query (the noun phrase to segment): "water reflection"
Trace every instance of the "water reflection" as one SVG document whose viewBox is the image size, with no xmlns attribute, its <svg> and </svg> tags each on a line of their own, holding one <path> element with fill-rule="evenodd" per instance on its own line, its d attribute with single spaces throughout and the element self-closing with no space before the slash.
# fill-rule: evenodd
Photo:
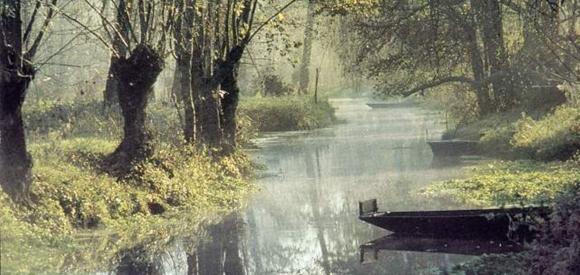
<svg viewBox="0 0 580 275">
<path fill-rule="evenodd" d="M 441 254 L 388 251 L 382 259 L 372 264 L 360 264 L 359 245 L 384 235 L 385 231 L 363 224 L 357 220 L 358 201 L 377 197 L 382 204 L 381 209 L 397 210 L 448 209 L 461 207 L 447 202 L 425 201 L 415 195 L 416 190 L 434 180 L 449 178 L 459 173 L 458 165 L 432 167 L 432 154 L 425 141 L 442 133 L 442 125 L 438 114 L 415 107 L 369 110 L 362 101 L 345 100 L 333 102 L 338 108 L 337 116 L 347 122 L 329 129 L 283 136 L 272 135 L 267 137 L 259 144 L 262 148 L 255 156 L 266 163 L 269 169 L 266 173 L 278 176 L 261 178 L 259 183 L 263 189 L 255 198 L 245 214 L 250 225 L 246 233 L 251 257 L 248 261 L 249 274 L 329 274 L 333 273 L 360 274 L 416 274 L 427 271 L 434 267 L 445 267 L 464 260 L 466 256 Z"/>
<path fill-rule="evenodd" d="M 243 224 L 239 213 L 235 213 L 224 219 L 220 224 L 213 225 L 208 228 L 209 235 L 207 240 L 202 241 L 200 245 L 187 255 L 188 271 L 187 275 L 196 275 L 201 274 L 205 275 L 222 274 L 237 274 L 242 275 L 246 273 L 240 242 L 242 235 Z"/>
<path fill-rule="evenodd" d="M 416 195 L 416 190 L 435 180 L 447 179 L 461 174 L 460 164 L 433 166 L 431 151 L 425 141 L 441 135 L 443 129 L 440 117 L 437 113 L 414 107 L 372 110 L 361 100 L 344 99 L 332 101 L 337 108 L 337 117 L 347 122 L 330 128 L 309 132 L 299 132 L 268 135 L 257 142 L 261 149 L 253 153 L 258 161 L 265 163 L 268 169 L 257 183 L 263 189 L 252 198 L 249 207 L 224 219 L 222 223 L 208 227 L 202 242 L 187 241 L 187 237 L 177 241 L 171 252 L 165 251 L 157 259 L 157 264 L 144 265 L 153 272 L 160 270 L 168 274 L 424 274 L 435 268 L 445 269 L 470 257 L 454 254 L 383 250 L 379 262 L 360 264 L 360 247 L 372 240 L 384 236 L 386 231 L 358 221 L 358 201 L 379 198 L 379 208 L 392 211 L 407 210 L 457 209 L 462 206 L 444 201 L 428 201 Z M 201 236 L 197 233 L 189 238 L 199 240 Z"/>
<path fill-rule="evenodd" d="M 522 245 L 508 240 L 502 239 L 451 239 L 399 236 L 396 234 L 392 234 L 372 241 L 361 246 L 361 262 L 366 262 L 370 260 L 377 260 L 379 252 L 384 251 L 407 251 L 469 255 L 498 254 L 513 252 L 519 252 L 523 250 Z"/>
</svg>

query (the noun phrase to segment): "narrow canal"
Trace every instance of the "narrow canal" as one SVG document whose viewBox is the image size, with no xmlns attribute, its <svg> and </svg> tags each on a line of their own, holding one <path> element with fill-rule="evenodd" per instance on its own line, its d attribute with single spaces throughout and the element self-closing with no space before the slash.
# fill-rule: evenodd
<svg viewBox="0 0 580 275">
<path fill-rule="evenodd" d="M 341 122 L 329 128 L 312 131 L 267 134 L 257 140 L 258 149 L 251 152 L 255 160 L 266 165 L 257 182 L 260 190 L 251 197 L 246 207 L 224 219 L 220 224 L 209 226 L 203 241 L 197 247 L 186 249 L 177 242 L 174 248 L 164 252 L 150 265 L 138 266 L 130 259 L 121 262 L 115 274 L 132 274 L 141 271 L 156 274 L 342 274 L 430 274 L 435 270 L 451 268 L 455 264 L 468 260 L 469 256 L 453 254 L 405 251 L 404 247 L 400 250 L 382 250 L 362 258 L 360 246 L 388 234 L 385 230 L 358 221 L 358 201 L 377 198 L 381 210 L 425 210 L 463 208 L 449 202 L 428 200 L 417 194 L 418 190 L 436 180 L 441 180 L 459 176 L 461 169 L 459 165 L 434 165 L 431 152 L 426 142 L 430 138 L 439 138 L 445 126 L 444 121 L 436 111 L 413 107 L 371 109 L 360 99 L 336 99 L 331 101 Z"/>
<path fill-rule="evenodd" d="M 435 180 L 447 179 L 458 175 L 461 171 L 458 166 L 433 167 L 431 151 L 425 141 L 430 138 L 439 138 L 445 126 L 440 115 L 435 111 L 414 107 L 370 109 L 362 99 L 337 99 L 332 101 L 338 118 L 343 122 L 330 128 L 303 133 L 279 133 L 268 135 L 258 140 L 259 150 L 254 153 L 255 158 L 266 165 L 267 169 L 257 184 L 262 188 L 252 199 L 248 209 L 241 214 L 245 225 L 242 242 L 246 248 L 244 264 L 248 274 L 416 274 L 427 273 L 434 268 L 444 268 L 465 260 L 464 256 L 430 253 L 417 253 L 397 251 L 381 251 L 376 261 L 361 263 L 360 245 L 385 235 L 387 231 L 362 223 L 357 219 L 358 201 L 377 198 L 381 210 L 412 210 L 447 209 L 461 207 L 450 203 L 428 201 L 416 194 L 417 190 Z"/>
</svg>

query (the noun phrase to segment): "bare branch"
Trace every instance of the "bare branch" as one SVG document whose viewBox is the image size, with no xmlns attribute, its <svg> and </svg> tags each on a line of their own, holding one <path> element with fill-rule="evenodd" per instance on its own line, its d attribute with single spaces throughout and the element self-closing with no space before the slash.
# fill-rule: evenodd
<svg viewBox="0 0 580 275">
<path fill-rule="evenodd" d="M 65 13 L 60 13 L 64 18 L 78 25 L 89 32 L 91 34 L 96 37 L 99 41 L 103 43 L 103 45 L 109 49 L 115 56 L 119 57 L 119 54 L 116 49 L 112 46 L 110 40 L 109 42 L 105 39 L 98 33 L 96 31 L 92 30 L 87 26 L 81 22 L 77 19 Z"/>
<path fill-rule="evenodd" d="M 25 31 L 22 41 L 27 42 L 31 33 L 33 25 L 36 20 L 36 16 L 41 6 L 41 1 L 39 0 L 37 0 L 34 10 L 31 16 Z"/>
<path fill-rule="evenodd" d="M 42 26 L 42 27 L 39 32 L 32 45 L 25 55 L 23 56 L 27 60 L 31 60 L 35 56 L 39 46 L 45 34 L 52 19 L 54 15 L 54 12 L 57 7 L 56 6 L 58 0 L 52 0 L 51 4 L 50 2 L 49 10 Z"/>
<path fill-rule="evenodd" d="M 288 8 L 298 0 L 290 0 L 289 2 L 275 13 L 264 22 L 250 35 L 248 31 L 248 33 L 245 38 L 246 42 L 250 42 L 257 33 L 264 27 L 268 24 L 281 13 Z"/>
</svg>

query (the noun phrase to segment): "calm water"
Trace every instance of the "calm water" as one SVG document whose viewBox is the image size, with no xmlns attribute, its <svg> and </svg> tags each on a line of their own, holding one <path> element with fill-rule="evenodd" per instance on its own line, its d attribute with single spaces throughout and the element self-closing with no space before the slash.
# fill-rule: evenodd
<svg viewBox="0 0 580 275">
<path fill-rule="evenodd" d="M 455 207 L 449 204 L 427 201 L 416 194 L 417 189 L 435 180 L 453 177 L 459 173 L 459 167 L 433 168 L 431 151 L 425 141 L 430 138 L 439 138 L 445 125 L 436 112 L 411 107 L 384 109 L 369 109 L 363 100 L 334 100 L 338 118 L 346 122 L 327 129 L 319 130 L 305 134 L 274 134 L 259 141 L 261 150 L 255 153 L 257 159 L 268 166 L 267 176 L 258 182 L 263 190 L 256 195 L 247 211 L 243 215 L 248 224 L 245 234 L 247 240 L 249 274 L 270 274 L 274 273 L 299 274 L 419 274 L 433 267 L 448 266 L 466 257 L 431 253 L 420 253 L 381 251 L 377 262 L 360 264 L 360 245 L 385 235 L 387 231 L 362 223 L 357 219 L 358 201 L 377 198 L 380 209 L 397 210 L 445 209 Z"/>
<path fill-rule="evenodd" d="M 254 195 L 245 209 L 233 214 L 220 224 L 209 227 L 205 242 L 191 250 L 177 242 L 172 250 L 164 252 L 152 264 L 136 265 L 129 259 L 121 261 L 116 273 L 131 274 L 147 273 L 174 274 L 288 274 L 426 274 L 439 268 L 448 268 L 469 258 L 465 256 L 448 254 L 381 250 L 377 259 L 365 255 L 365 262 L 361 263 L 361 245 L 386 235 L 386 231 L 358 221 L 358 201 L 377 198 L 381 210 L 419 210 L 461 208 L 461 206 L 439 201 L 429 201 L 416 194 L 417 190 L 435 180 L 452 178 L 460 174 L 460 167 L 433 165 L 431 151 L 424 141 L 439 137 L 445 125 L 438 113 L 416 107 L 384 109 L 369 109 L 361 99 L 338 99 L 331 102 L 337 109 L 337 117 L 345 122 L 326 129 L 307 132 L 294 132 L 270 134 L 256 141 L 261 149 L 251 152 L 255 159 L 268 167 L 257 183 L 262 189 Z"/>
</svg>

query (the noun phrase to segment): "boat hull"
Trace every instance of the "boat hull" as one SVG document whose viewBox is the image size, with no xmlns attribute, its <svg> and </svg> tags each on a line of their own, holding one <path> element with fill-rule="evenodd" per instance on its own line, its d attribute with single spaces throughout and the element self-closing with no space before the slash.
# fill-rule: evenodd
<svg viewBox="0 0 580 275">
<path fill-rule="evenodd" d="M 373 109 L 392 108 L 403 108 L 415 106 L 416 104 L 412 102 L 378 102 L 374 103 L 367 103 L 365 104 Z"/>
<path fill-rule="evenodd" d="M 529 221 L 531 216 L 545 218 L 549 213 L 549 208 L 545 207 L 493 209 L 438 211 L 394 212 L 380 212 L 376 210 L 376 199 L 368 202 L 361 203 L 360 219 L 366 222 L 403 236 L 421 236 L 443 238 L 455 238 L 486 239 L 491 238 L 527 240 L 534 238 L 537 232 Z"/>
<path fill-rule="evenodd" d="M 432 152 L 435 157 L 448 157 L 452 156 L 475 155 L 479 154 L 478 146 L 478 141 L 460 140 L 444 140 L 442 141 L 433 141 L 427 142 L 431 148 Z"/>
<path fill-rule="evenodd" d="M 382 228 L 402 235 L 451 237 L 456 236 L 471 238 L 485 238 L 503 236 L 507 236 L 509 232 L 509 224 L 510 220 L 507 215 L 500 214 L 489 218 L 482 216 L 469 216 L 459 217 L 455 216 L 427 217 L 387 216 L 364 216 L 359 218 L 366 222 Z"/>
</svg>

